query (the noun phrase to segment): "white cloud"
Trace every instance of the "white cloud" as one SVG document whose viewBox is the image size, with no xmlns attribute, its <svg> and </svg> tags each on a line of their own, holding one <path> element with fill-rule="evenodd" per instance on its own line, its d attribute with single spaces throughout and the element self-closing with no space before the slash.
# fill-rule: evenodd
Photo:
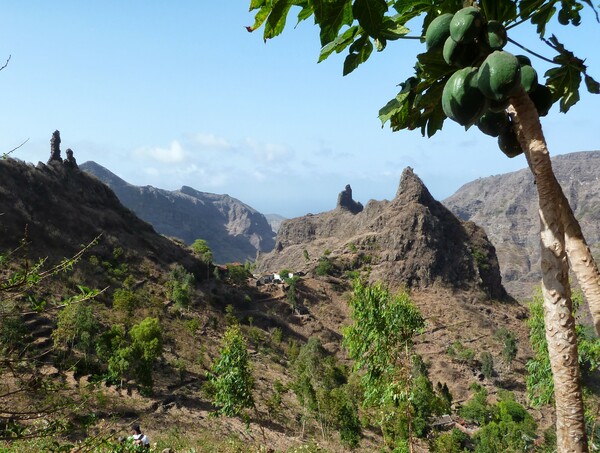
<svg viewBox="0 0 600 453">
<path fill-rule="evenodd" d="M 286 162 L 294 157 L 294 152 L 284 145 L 273 143 L 262 143 L 252 138 L 246 138 L 244 141 L 245 146 L 249 148 L 253 152 L 255 157 L 260 161 L 269 163 L 280 162 Z"/>
<path fill-rule="evenodd" d="M 150 148 L 139 148 L 134 151 L 134 155 L 139 158 L 151 159 L 163 163 L 167 163 L 169 164 L 183 162 L 187 154 L 178 140 L 173 140 L 167 148 L 156 147 Z"/>
<path fill-rule="evenodd" d="M 201 149 L 214 150 L 229 150 L 233 148 L 233 145 L 225 138 L 217 136 L 211 133 L 198 133 L 192 136 L 192 144 L 195 145 Z"/>
</svg>

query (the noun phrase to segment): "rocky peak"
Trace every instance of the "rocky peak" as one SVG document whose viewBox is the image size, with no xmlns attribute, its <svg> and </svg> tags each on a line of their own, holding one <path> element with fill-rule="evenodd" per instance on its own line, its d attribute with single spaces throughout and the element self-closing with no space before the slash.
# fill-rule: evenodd
<svg viewBox="0 0 600 453">
<path fill-rule="evenodd" d="M 501 280 L 494 248 L 488 240 L 483 230 L 473 223 L 461 221 L 433 197 L 420 179 L 411 169 L 407 168 L 402 175 L 396 197 L 392 202 L 371 200 L 362 211 L 354 213 L 348 209 L 337 209 L 319 214 L 284 221 L 279 229 L 276 240 L 277 246 L 271 253 L 258 257 L 257 270 L 268 272 L 288 268 L 298 271 L 310 272 L 324 255 L 336 264 L 340 269 L 351 270 L 363 263 L 370 263 L 370 278 L 386 282 L 392 286 L 427 287 L 438 284 L 453 288 L 482 290 L 490 296 L 500 299 L 506 296 Z M 348 186 L 339 198 L 348 197 L 351 193 Z"/>
<path fill-rule="evenodd" d="M 348 183 L 343 191 L 339 193 L 336 207 L 340 209 L 345 209 L 349 211 L 355 215 L 363 210 L 363 206 L 360 202 L 356 202 L 352 197 L 352 190 L 350 185 Z"/>
<path fill-rule="evenodd" d="M 395 201 L 406 202 L 404 203 L 415 202 L 427 206 L 431 206 L 437 203 L 421 179 L 416 175 L 411 167 L 407 167 L 402 173 L 398 190 L 395 197 Z"/>
</svg>

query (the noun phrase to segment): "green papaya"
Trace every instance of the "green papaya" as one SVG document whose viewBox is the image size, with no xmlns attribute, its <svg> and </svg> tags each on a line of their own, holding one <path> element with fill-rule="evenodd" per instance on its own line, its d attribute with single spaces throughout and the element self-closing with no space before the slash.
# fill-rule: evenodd
<svg viewBox="0 0 600 453">
<path fill-rule="evenodd" d="M 455 66 L 461 68 L 471 66 L 480 55 L 480 47 L 475 43 L 458 43 L 450 37 L 448 37 L 445 42 L 443 48 L 442 55 L 447 64 L 451 66 Z"/>
<path fill-rule="evenodd" d="M 549 88 L 545 85 L 538 84 L 535 90 L 529 93 L 529 96 L 536 108 L 540 117 L 546 116 L 553 104 L 552 94 Z"/>
<path fill-rule="evenodd" d="M 535 90 L 538 85 L 538 80 L 537 73 L 533 67 L 529 65 L 521 65 L 521 85 L 524 87 L 525 91 L 529 93 Z"/>
<path fill-rule="evenodd" d="M 498 136 L 498 145 L 502 152 L 510 158 L 515 157 L 523 153 L 523 151 L 515 133 L 511 126 Z"/>
<path fill-rule="evenodd" d="M 460 43 L 465 42 L 473 42 L 479 35 L 484 23 L 484 19 L 479 8 L 471 6 L 457 11 L 450 22 L 450 35 L 455 41 Z"/>
<path fill-rule="evenodd" d="M 520 87 L 521 78 L 519 62 L 515 56 L 505 51 L 494 51 L 486 58 L 479 69 L 478 86 L 482 93 L 490 99 L 498 101 L 509 97 L 517 92 Z"/>
<path fill-rule="evenodd" d="M 495 100 L 490 100 L 488 110 L 495 113 L 503 112 L 507 109 L 510 103 L 510 102 L 509 98 L 505 98 L 497 101 Z"/>
<path fill-rule="evenodd" d="M 509 115 L 505 112 L 496 113 L 488 111 L 481 116 L 477 122 L 477 126 L 483 134 L 489 135 L 493 137 L 497 137 L 501 134 L 505 132 L 510 126 L 510 119 Z"/>
<path fill-rule="evenodd" d="M 445 84 L 442 95 L 442 107 L 446 116 L 464 126 L 472 125 L 487 108 L 487 100 L 477 87 L 477 68 L 467 67 L 456 71 Z"/>
<path fill-rule="evenodd" d="M 425 39 L 427 50 L 433 50 L 442 49 L 446 40 L 450 35 L 449 25 L 453 15 L 449 13 L 446 13 L 435 18 L 429 25 L 426 31 Z"/>
<path fill-rule="evenodd" d="M 527 56 L 523 55 L 517 55 L 515 56 L 519 62 L 520 65 L 522 66 L 527 65 L 531 66 L 531 61 Z"/>
<path fill-rule="evenodd" d="M 505 28 L 500 21 L 490 20 L 485 24 L 482 35 L 485 46 L 492 51 L 496 50 L 500 50 L 506 45 L 507 41 L 507 33 Z"/>
</svg>

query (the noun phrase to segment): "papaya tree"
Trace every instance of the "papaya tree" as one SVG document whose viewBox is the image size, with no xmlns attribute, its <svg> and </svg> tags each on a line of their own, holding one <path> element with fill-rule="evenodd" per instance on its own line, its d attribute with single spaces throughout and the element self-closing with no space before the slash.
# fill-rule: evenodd
<svg viewBox="0 0 600 453">
<path fill-rule="evenodd" d="M 600 273 L 567 200 L 554 175 L 540 120 L 556 102 L 565 114 L 578 100 L 582 79 L 589 93 L 599 94 L 600 86 L 588 73 L 584 61 L 565 48 L 556 36 L 546 36 L 548 24 L 556 17 L 561 26 L 579 26 L 582 8 L 590 7 L 598 22 L 598 16 L 592 0 L 351 0 L 250 0 L 250 10 L 256 12 L 254 24 L 247 29 L 251 32 L 262 27 L 265 41 L 278 35 L 284 30 L 290 11 L 297 12 L 298 23 L 311 18 L 319 26 L 321 48 L 319 62 L 334 54 L 347 51 L 342 74 L 347 75 L 368 60 L 374 49 L 382 52 L 389 43 L 415 37 L 425 43 L 423 52 L 415 56 L 415 72 L 402 83 L 400 93 L 380 110 L 379 118 L 394 131 L 419 129 L 423 136 L 430 137 L 442 129 L 445 119 L 449 118 L 468 128 L 476 124 L 482 132 L 498 137 L 499 148 L 509 157 L 524 153 L 535 180 L 538 192 L 545 322 L 555 389 L 558 451 L 587 451 L 579 373 L 576 331 L 571 309 L 571 294 L 568 273 L 572 269 L 586 297 L 596 329 L 600 332 Z M 554 56 L 550 59 L 532 52 L 511 37 L 513 28 L 526 23 L 535 25 L 534 37 L 542 40 Z M 528 57 L 513 55 L 503 49 L 508 42 L 554 65 L 539 79 Z M 407 25 L 409 21 L 423 27 L 411 36 Z"/>
</svg>

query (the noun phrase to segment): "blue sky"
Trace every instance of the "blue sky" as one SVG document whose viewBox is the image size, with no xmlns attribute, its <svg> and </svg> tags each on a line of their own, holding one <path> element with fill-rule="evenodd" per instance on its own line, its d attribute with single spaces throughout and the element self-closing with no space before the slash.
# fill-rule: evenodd
<svg viewBox="0 0 600 453">
<path fill-rule="evenodd" d="M 248 33 L 244 27 L 254 22 L 246 1 L 209 2 L 205 1 L 40 1 L 2 2 L 3 24 L 0 28 L 0 61 L 12 56 L 9 65 L 0 72 L 0 149 L 3 153 L 29 139 L 13 156 L 32 163 L 48 160 L 51 132 L 60 129 L 63 149 L 72 148 L 79 163 L 93 159 L 130 183 L 175 190 L 185 184 L 201 191 L 230 194 L 264 213 L 277 213 L 289 217 L 333 209 L 339 192 L 349 183 L 356 199 L 364 204 L 370 199 L 391 199 L 395 194 L 403 168 L 411 165 L 437 199 L 445 198 L 473 179 L 525 168 L 525 158 L 507 159 L 497 148 L 496 141 L 473 128 L 469 132 L 447 120 L 443 130 L 430 139 L 422 138 L 418 131 L 391 133 L 377 118 L 378 109 L 397 94 L 397 85 L 411 75 L 415 55 L 425 49 L 418 41 L 395 42 L 347 77 L 342 77 L 343 55 L 336 55 L 318 65 L 318 29 L 308 21 L 265 44 L 260 32 Z M 558 113 L 556 105 L 542 122 L 551 154 L 600 149 L 598 136 L 600 97 L 582 92 L 582 100 L 566 115 Z M 553 29 L 568 48 L 587 61 L 591 75 L 600 80 L 600 27 L 589 12 L 579 28 L 559 26 Z M 525 29 L 513 36 L 546 56 L 553 54 Z M 549 66 L 532 57 L 539 74 Z M 507 51 L 523 53 L 508 46 Z"/>
</svg>

